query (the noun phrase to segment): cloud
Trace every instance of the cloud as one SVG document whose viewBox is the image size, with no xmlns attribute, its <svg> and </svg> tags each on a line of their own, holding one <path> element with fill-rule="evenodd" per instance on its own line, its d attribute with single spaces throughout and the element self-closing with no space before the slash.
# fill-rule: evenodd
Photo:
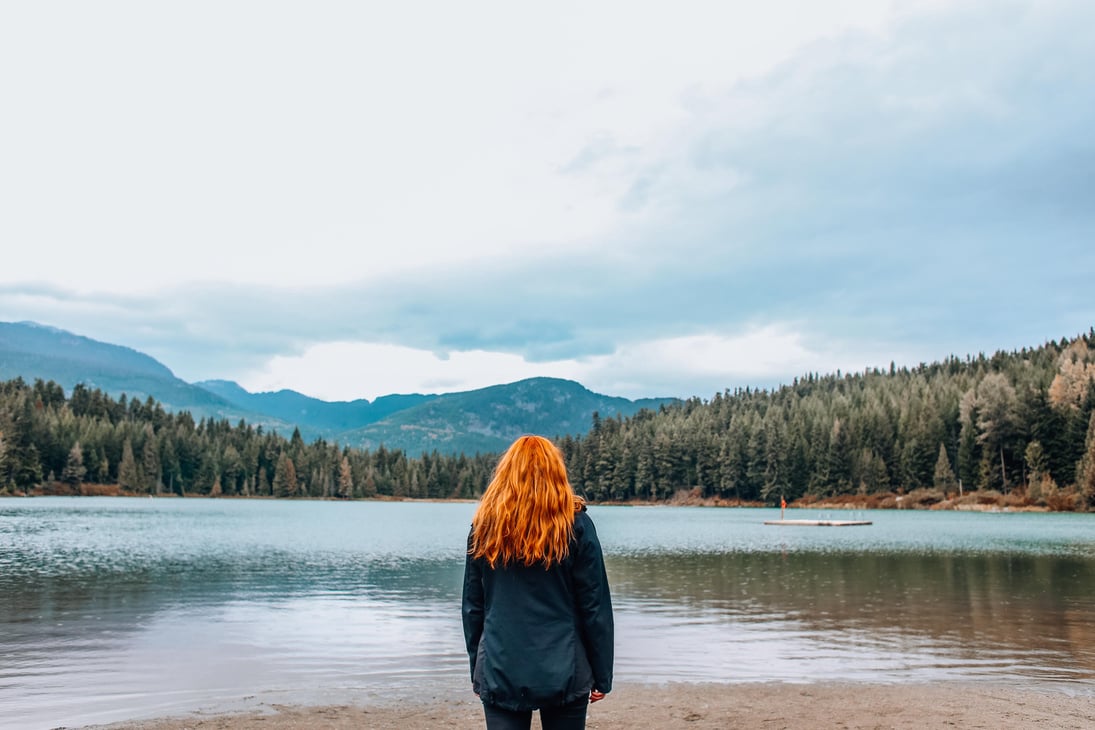
<svg viewBox="0 0 1095 730">
<path fill-rule="evenodd" d="M 858 371 L 870 366 L 885 368 L 895 355 L 900 362 L 905 353 L 861 351 L 854 344 L 814 342 L 787 323 L 748 329 L 738 336 L 699 335 L 635 342 L 624 345 L 610 353 L 588 357 L 533 362 L 518 355 L 480 350 L 439 353 L 401 346 L 358 342 L 331 342 L 308 347 L 298 355 L 272 357 L 264 365 L 241 376 L 240 383 L 253 392 L 299 388 L 302 382 L 312 383 L 307 394 L 328 400 L 371 399 L 391 393 L 459 392 L 534 377 L 555 377 L 576 380 L 597 392 L 634 398 L 655 396 L 710 397 L 735 383 L 739 387 L 774 387 L 811 372 Z"/>
<path fill-rule="evenodd" d="M 477 371 L 505 377 L 571 371 L 612 393 L 698 395 L 818 370 L 916 362 L 981 350 L 1018 347 L 1086 330 L 1095 318 L 1088 280 L 1094 268 L 1095 88 L 1087 79 L 1095 54 L 1086 29 L 1095 25 L 1095 8 L 1085 2 L 900 4 L 898 16 L 883 15 L 879 3 L 841 6 L 828 24 L 780 35 L 782 5 L 749 24 L 668 20 L 645 6 L 617 17 L 643 31 L 604 42 L 605 17 L 583 26 L 543 17 L 546 41 L 522 30 L 462 57 L 463 39 L 428 37 L 451 66 L 413 58 L 386 41 L 377 50 L 409 63 L 407 75 L 322 76 L 353 51 L 354 22 L 299 72 L 262 37 L 253 51 L 287 79 L 280 89 L 263 70 L 246 103 L 232 101 L 210 65 L 196 69 L 227 109 L 223 129 L 186 111 L 198 130 L 170 154 L 144 129 L 137 138 L 168 158 L 164 174 L 130 160 L 125 177 L 97 181 L 118 194 L 96 212 L 86 192 L 97 180 L 0 178 L 15 215 L 4 239 L 18 241 L 0 273 L 0 310 L 10 319 L 34 319 L 148 351 L 189 379 L 266 373 L 268 381 L 308 389 L 339 378 L 320 361 L 324 353 L 344 364 L 352 346 L 392 356 L 387 392 L 401 389 L 400 372 L 422 373 L 417 382 L 470 383 Z M 51 165 L 70 153 L 79 173 L 109 168 L 110 149 L 83 137 L 61 142 Z M 114 234 L 130 243 L 105 254 L 117 274 L 103 272 L 99 247 Z M 155 94 L 150 129 L 164 124 L 173 107 Z M 89 243 L 60 256 L 54 243 L 76 231 Z M 233 49 L 232 34 L 211 38 L 213 61 Z M 564 62 L 545 47 L 562 39 L 574 45 Z M 125 68 L 124 55 L 92 64 L 100 71 Z M 220 134 L 240 146 L 219 163 Z M 88 123 L 117 145 L 107 119 Z M 48 271 L 48 284 L 30 284 L 26 271 Z M 250 66 L 230 64 L 231 84 Z M 55 211 L 47 190 L 70 208 Z"/>
<path fill-rule="evenodd" d="M 610 151 L 656 151 L 687 114 L 681 94 L 767 69 L 819 34 L 881 25 L 887 12 L 872 0 L 843 0 L 822 8 L 784 0 L 758 5 L 683 1 L 669 14 L 659 2 L 565 3 L 539 8 L 494 1 L 458 8 L 447 2 L 371 5 L 336 0 L 316 9 L 257 2 L 197 2 L 174 8 L 122 1 L 100 9 L 71 4 L 62 17 L 32 4 L 6 10 L 0 29 L 0 66 L 21 69 L 0 79 L 9 112 L 0 119 L 0 195 L 7 203 L 0 233 L 12 246 L 0 281 L 17 282 L 50 254 L 50 279 L 67 287 L 150 293 L 182 281 L 290 287 L 341 285 L 427 266 L 522 254 L 530 247 L 588 246 L 605 239 L 629 217 L 616 203 L 632 163 L 604 165 Z"/>
<path fill-rule="evenodd" d="M 346 400 L 363 397 L 372 400 L 379 396 L 395 393 L 426 393 L 467 391 L 535 376 L 574 378 L 577 373 L 573 363 L 546 363 L 533 366 L 519 356 L 482 350 L 440 353 L 393 345 L 356 342 L 333 342 L 312 346 L 297 356 L 274 356 L 260 368 L 241 376 L 240 383 L 253 392 L 300 388 L 302 382 L 312 383 L 309 395 L 329 400 Z"/>
<path fill-rule="evenodd" d="M 861 342 L 825 340 L 806 334 L 793 323 L 776 323 L 758 327 L 749 327 L 734 335 L 697 335 L 636 342 L 623 346 L 613 354 L 589 359 L 582 363 L 581 379 L 596 391 L 639 397 L 651 393 L 685 397 L 698 396 L 706 398 L 723 391 L 746 387 L 775 388 L 809 373 L 854 372 L 872 367 L 885 368 L 891 361 L 910 362 L 912 353 L 898 345 L 872 351 Z"/>
</svg>

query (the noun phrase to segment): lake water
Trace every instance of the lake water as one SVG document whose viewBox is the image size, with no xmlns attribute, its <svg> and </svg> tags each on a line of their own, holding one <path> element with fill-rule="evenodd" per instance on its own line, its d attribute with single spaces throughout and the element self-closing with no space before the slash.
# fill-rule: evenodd
<svg viewBox="0 0 1095 730">
<path fill-rule="evenodd" d="M 454 696 L 470 692 L 459 615 L 464 546 L 473 503 L 306 502 L 95 498 L 0 499 L 0 728 L 53 728 L 203 710 L 238 709 L 274 702 L 336 703 L 362 702 L 404 694 Z M 612 583 L 617 625 L 616 682 L 712 681 L 879 682 L 987 681 L 1095 695 L 1095 515 L 878 511 L 850 513 L 790 510 L 787 517 L 871 519 L 872 526 L 836 528 L 764 526 L 779 510 L 648 507 L 592 507 Z"/>
</svg>

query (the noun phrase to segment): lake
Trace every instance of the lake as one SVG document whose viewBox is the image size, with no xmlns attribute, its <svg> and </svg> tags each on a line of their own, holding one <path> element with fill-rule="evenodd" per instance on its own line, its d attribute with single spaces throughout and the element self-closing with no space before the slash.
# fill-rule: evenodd
<svg viewBox="0 0 1095 730">
<path fill-rule="evenodd" d="M 0 500 L 0 727 L 53 728 L 204 710 L 244 709 L 271 702 L 330 703 L 362 702 L 404 694 L 452 696 L 470 692 L 459 614 L 464 542 L 475 505 L 466 503 L 302 502 L 191 499 L 15 498 Z M 877 511 L 846 513 L 788 509 L 788 517 L 870 519 L 874 525 L 842 528 L 765 526 L 780 510 L 653 507 L 592 507 L 612 583 L 617 625 L 616 683 L 681 681 L 888 682 L 984 681 L 1095 695 L 1095 515 Z"/>
</svg>

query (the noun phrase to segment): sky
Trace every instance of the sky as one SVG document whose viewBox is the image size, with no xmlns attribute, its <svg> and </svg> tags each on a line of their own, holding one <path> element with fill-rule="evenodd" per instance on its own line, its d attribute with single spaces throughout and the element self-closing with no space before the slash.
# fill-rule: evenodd
<svg viewBox="0 0 1095 730">
<path fill-rule="evenodd" d="M 247 2 L 3 2 L 0 14 L 0 321 L 34 321 L 149 353 L 186 380 L 230 379 L 255 392 L 288 388 L 328 400 L 467 390 L 537 376 L 564 377 L 609 395 L 701 397 L 741 387 L 775 387 L 807 372 L 857 371 L 1036 345 L 1088 331 L 1095 317 L 1095 3 L 1010 0 L 778 0 L 743 2 Z"/>
</svg>

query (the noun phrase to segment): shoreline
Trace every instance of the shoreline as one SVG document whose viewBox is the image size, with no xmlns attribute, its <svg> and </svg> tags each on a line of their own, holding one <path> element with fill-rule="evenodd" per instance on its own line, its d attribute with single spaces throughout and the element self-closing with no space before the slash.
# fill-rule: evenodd
<svg viewBox="0 0 1095 730">
<path fill-rule="evenodd" d="M 1076 730 L 1095 726 L 1095 687 L 1084 685 L 1085 694 L 984 683 L 880 684 L 827 683 L 823 684 L 791 684 L 783 683 L 709 684 L 672 683 L 666 684 L 622 684 L 603 701 L 590 706 L 587 725 L 590 730 L 658 730 L 681 727 L 699 730 L 834 727 L 848 729 L 907 728 L 915 730 L 944 727 L 989 727 L 1001 730 L 1018 730 L 1031 727 Z M 425 687 L 403 701 L 317 706 L 271 704 L 243 712 L 201 712 L 170 718 L 126 721 L 104 725 L 84 726 L 84 730 L 291 730 L 299 728 L 346 730 L 353 728 L 399 728 L 405 730 L 483 727 L 481 707 L 470 691 L 460 696 L 434 695 Z"/>
<path fill-rule="evenodd" d="M 884 510 L 964 511 L 998 513 L 1032 512 L 1043 513 L 1086 513 L 1080 509 L 1054 509 L 1044 505 L 1030 504 L 1027 500 L 997 493 L 971 492 L 959 497 L 925 494 L 926 490 L 917 490 L 908 494 L 884 493 L 869 495 L 841 495 L 829 498 L 804 497 L 788 503 L 786 510 L 832 510 L 841 511 Z M 386 495 L 360 498 L 314 497 L 275 497 L 268 495 L 212 495 L 193 493 L 179 494 L 165 493 L 153 495 L 133 493 L 107 488 L 85 493 L 60 490 L 35 490 L 29 493 L 0 492 L 0 498 L 20 499 L 50 497 L 95 497 L 148 498 L 174 500 L 212 499 L 236 501 L 328 502 L 478 503 L 476 499 L 415 498 Z M 778 509 L 779 505 L 722 497 L 703 497 L 684 490 L 666 500 L 634 500 L 624 501 L 608 500 L 589 502 L 591 506 L 738 508 Z"/>
</svg>

